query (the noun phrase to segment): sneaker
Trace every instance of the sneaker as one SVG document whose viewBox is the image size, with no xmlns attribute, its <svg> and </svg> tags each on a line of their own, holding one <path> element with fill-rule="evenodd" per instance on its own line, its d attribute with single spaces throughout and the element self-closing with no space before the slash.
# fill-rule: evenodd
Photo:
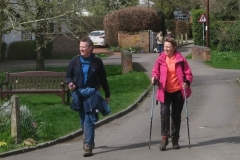
<svg viewBox="0 0 240 160">
<path fill-rule="evenodd" d="M 83 156 L 85 157 L 92 156 L 92 149 L 91 145 L 89 145 L 85 144 L 84 147 L 84 152 Z"/>
<path fill-rule="evenodd" d="M 167 144 L 168 146 L 168 136 L 162 136 L 162 140 L 160 144 L 159 148 L 161 151 L 165 151 L 166 149 Z"/>
</svg>

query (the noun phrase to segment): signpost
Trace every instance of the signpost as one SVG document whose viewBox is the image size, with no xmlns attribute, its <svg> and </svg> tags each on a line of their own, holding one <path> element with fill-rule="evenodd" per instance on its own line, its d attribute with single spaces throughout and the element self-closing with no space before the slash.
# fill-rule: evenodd
<svg viewBox="0 0 240 160">
<path fill-rule="evenodd" d="M 199 20 L 200 23 L 202 23 L 203 29 L 203 47 L 204 45 L 204 23 L 206 23 L 206 18 L 204 14 L 202 14 Z M 206 25 L 206 27 L 207 27 L 207 26 Z M 207 28 L 206 29 L 207 31 Z"/>
</svg>

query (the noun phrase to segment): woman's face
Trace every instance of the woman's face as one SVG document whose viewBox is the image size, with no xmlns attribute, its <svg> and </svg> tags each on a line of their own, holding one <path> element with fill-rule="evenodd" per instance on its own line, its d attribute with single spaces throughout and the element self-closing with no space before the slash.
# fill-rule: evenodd
<svg viewBox="0 0 240 160">
<path fill-rule="evenodd" d="M 164 50 L 166 55 L 171 57 L 173 55 L 176 48 L 175 46 L 174 48 L 170 42 L 165 42 L 164 45 Z"/>
</svg>

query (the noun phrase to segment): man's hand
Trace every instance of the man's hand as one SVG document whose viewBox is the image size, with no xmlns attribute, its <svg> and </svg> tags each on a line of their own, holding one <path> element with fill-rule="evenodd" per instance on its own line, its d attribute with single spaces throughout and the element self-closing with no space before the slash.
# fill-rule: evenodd
<svg viewBox="0 0 240 160">
<path fill-rule="evenodd" d="M 105 100 L 108 104 L 110 101 L 110 97 L 106 98 L 105 99 Z"/>
<path fill-rule="evenodd" d="M 69 89 L 73 89 L 72 90 L 76 89 L 76 85 L 73 85 L 75 84 L 71 82 L 71 83 L 68 84 Z"/>
</svg>

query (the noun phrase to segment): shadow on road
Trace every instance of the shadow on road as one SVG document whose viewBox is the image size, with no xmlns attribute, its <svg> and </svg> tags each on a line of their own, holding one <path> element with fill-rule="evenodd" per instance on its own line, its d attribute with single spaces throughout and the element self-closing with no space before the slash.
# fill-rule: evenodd
<svg viewBox="0 0 240 160">
<path fill-rule="evenodd" d="M 149 143 L 147 142 L 143 142 L 139 143 L 131 144 L 120 146 L 99 146 L 95 148 L 107 149 L 104 151 L 93 153 L 96 154 L 101 154 L 103 153 L 116 151 L 130 149 L 146 147 L 147 150 L 149 146 Z M 226 144 L 235 144 L 240 143 L 240 137 L 234 136 L 236 137 L 230 137 L 215 139 L 207 141 L 199 142 L 198 144 L 194 144 L 190 146 L 192 147 L 198 147 L 211 145 Z M 160 144 L 160 141 L 152 141 L 151 143 L 152 145 L 159 144 Z M 171 150 L 172 149 L 171 142 L 170 140 L 170 143 L 167 148 L 167 150 Z M 189 148 L 189 145 L 181 145 L 181 148 Z"/>
<path fill-rule="evenodd" d="M 235 144 L 240 143 L 240 137 L 234 136 L 236 137 L 228 137 L 216 139 L 206 141 L 200 142 L 197 144 L 192 144 L 191 147 L 196 147 L 207 146 L 211 145 L 212 146 L 220 144 Z M 187 148 L 190 146 L 186 145 L 181 145 L 181 148 Z"/>
<path fill-rule="evenodd" d="M 142 143 L 128 144 L 130 145 L 120 146 L 112 146 L 114 147 L 108 146 L 99 146 L 95 148 L 107 149 L 104 151 L 94 153 L 96 156 L 96 154 L 100 154 L 108 152 L 123 150 L 130 149 L 139 148 L 146 147 L 146 149 L 149 149 L 149 142 L 140 142 Z M 160 141 L 152 141 L 151 143 L 152 145 L 155 144 L 160 144 Z"/>
</svg>

